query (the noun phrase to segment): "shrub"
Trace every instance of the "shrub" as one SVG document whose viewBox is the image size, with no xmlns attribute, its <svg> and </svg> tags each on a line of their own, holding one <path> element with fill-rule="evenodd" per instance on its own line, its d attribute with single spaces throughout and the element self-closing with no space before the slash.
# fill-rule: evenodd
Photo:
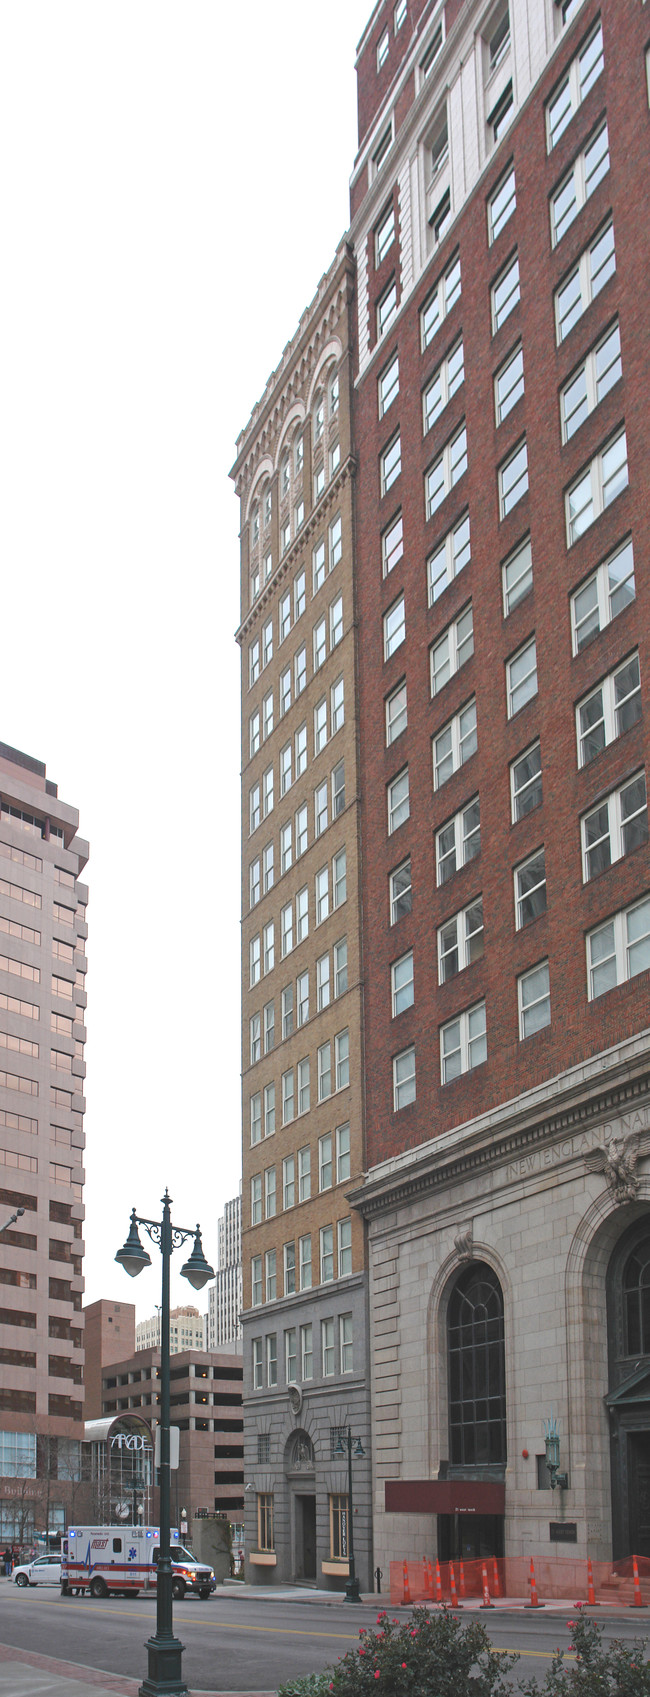
<svg viewBox="0 0 650 1697">
<path fill-rule="evenodd" d="M 567 1623 L 572 1635 L 569 1651 L 575 1652 L 575 1662 L 567 1663 L 562 1652 L 557 1651 L 542 1687 L 535 1678 L 522 1681 L 520 1689 L 524 1697 L 650 1697 L 650 1664 L 644 1660 L 644 1643 L 638 1640 L 628 1645 L 614 1639 L 608 1647 L 604 1647 L 602 1628 L 589 1616 L 578 1612 L 576 1618 Z"/>
<path fill-rule="evenodd" d="M 330 1697 L 330 1688 L 331 1672 L 326 1669 L 319 1673 L 313 1673 L 290 1680 L 279 1687 L 277 1697 Z"/>
<path fill-rule="evenodd" d="M 432 1615 L 424 1608 L 416 1608 L 406 1622 L 392 1621 L 384 1611 L 378 1615 L 376 1629 L 360 1634 L 360 1646 L 347 1652 L 330 1673 L 327 1697 L 363 1697 L 370 1693 L 385 1693 L 385 1697 L 512 1697 L 512 1685 L 503 1677 L 519 1658 L 496 1653 L 492 1648 L 482 1623 L 477 1620 L 462 1622 L 448 1610 Z"/>
</svg>

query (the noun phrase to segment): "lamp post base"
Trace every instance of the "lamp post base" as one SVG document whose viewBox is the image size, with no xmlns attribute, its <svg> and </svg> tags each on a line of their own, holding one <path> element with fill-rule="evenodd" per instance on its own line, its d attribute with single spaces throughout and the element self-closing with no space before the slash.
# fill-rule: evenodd
<svg viewBox="0 0 650 1697">
<path fill-rule="evenodd" d="M 162 1639 L 154 1636 L 145 1643 L 148 1653 L 148 1675 L 139 1688 L 138 1697 L 189 1697 L 188 1688 L 182 1677 L 182 1654 L 185 1647 L 176 1637 Z"/>
<path fill-rule="evenodd" d="M 345 1593 L 345 1600 L 349 1602 L 361 1603 L 360 1584 L 359 1579 L 355 1576 L 347 1579 Z"/>
</svg>

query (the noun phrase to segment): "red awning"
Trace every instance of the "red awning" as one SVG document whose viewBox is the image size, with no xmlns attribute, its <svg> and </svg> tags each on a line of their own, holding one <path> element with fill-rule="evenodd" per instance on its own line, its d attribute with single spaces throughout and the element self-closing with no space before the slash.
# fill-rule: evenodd
<svg viewBox="0 0 650 1697">
<path fill-rule="evenodd" d="M 505 1483 L 461 1480 L 397 1480 L 385 1482 L 385 1512 L 441 1514 L 462 1514 L 505 1515 Z"/>
</svg>

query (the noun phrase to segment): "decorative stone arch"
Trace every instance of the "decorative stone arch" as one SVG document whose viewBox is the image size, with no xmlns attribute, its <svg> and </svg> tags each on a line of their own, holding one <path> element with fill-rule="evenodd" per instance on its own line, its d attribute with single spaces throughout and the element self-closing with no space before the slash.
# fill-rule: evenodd
<svg viewBox="0 0 650 1697">
<path fill-rule="evenodd" d="M 316 393 L 324 385 L 326 369 L 332 362 L 339 363 L 344 353 L 340 339 L 336 336 L 332 336 L 327 342 L 320 353 L 312 375 L 307 402 L 307 412 L 311 415 Z"/>
<path fill-rule="evenodd" d="M 281 434 L 278 440 L 275 457 L 274 470 L 278 472 L 285 452 L 291 450 L 297 426 L 304 426 L 307 415 L 305 405 L 302 400 L 297 400 L 291 408 L 283 422 Z"/>
<path fill-rule="evenodd" d="M 270 454 L 266 454 L 256 468 L 255 475 L 248 493 L 245 509 L 244 521 L 247 525 L 250 521 L 253 507 L 256 501 L 261 503 L 264 483 L 274 474 L 273 461 Z"/>
<path fill-rule="evenodd" d="M 475 1262 L 484 1262 L 496 1274 L 502 1290 L 504 1309 L 504 1336 L 506 1403 L 506 1439 L 508 1464 L 512 1462 L 515 1451 L 516 1431 L 514 1318 L 511 1281 L 506 1265 L 493 1246 L 473 1239 L 470 1232 L 464 1243 L 458 1237 L 453 1250 L 440 1265 L 431 1287 L 428 1304 L 427 1323 L 428 1401 L 427 1446 L 428 1471 L 432 1478 L 437 1474 L 440 1462 L 448 1453 L 449 1412 L 448 1405 L 447 1344 L 447 1322 L 449 1303 L 452 1291 L 460 1274 Z"/>
<path fill-rule="evenodd" d="M 284 1464 L 285 1472 L 304 1471 L 313 1473 L 315 1468 L 315 1453 L 313 1441 L 305 1426 L 298 1426 L 290 1433 L 286 1440 L 284 1448 Z"/>
</svg>

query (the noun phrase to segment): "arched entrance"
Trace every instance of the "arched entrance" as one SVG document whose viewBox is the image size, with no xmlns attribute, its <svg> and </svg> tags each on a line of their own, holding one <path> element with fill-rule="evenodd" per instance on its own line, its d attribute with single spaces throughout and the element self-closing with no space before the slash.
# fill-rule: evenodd
<svg viewBox="0 0 650 1697">
<path fill-rule="evenodd" d="M 609 1390 L 605 1400 L 610 1419 L 613 1553 L 615 1560 L 632 1553 L 650 1557 L 650 1215 L 646 1214 L 632 1224 L 619 1240 L 610 1259 L 607 1276 Z"/>
<path fill-rule="evenodd" d="M 503 1292 L 497 1275 L 487 1263 L 476 1260 L 460 1273 L 450 1293 L 446 1319 L 449 1461 L 447 1465 L 447 1478 L 486 1484 L 503 1480 L 507 1456 L 506 1439 L 505 1338 Z M 503 1554 L 503 1516 L 494 1514 L 458 1512 L 438 1515 L 439 1555 L 444 1559 L 470 1559 Z"/>
<path fill-rule="evenodd" d="M 290 1436 L 285 1449 L 285 1470 L 289 1492 L 289 1499 L 293 1578 L 309 1582 L 315 1581 L 317 1570 L 316 1524 L 315 1463 L 313 1443 L 306 1431 L 298 1429 Z"/>
</svg>

